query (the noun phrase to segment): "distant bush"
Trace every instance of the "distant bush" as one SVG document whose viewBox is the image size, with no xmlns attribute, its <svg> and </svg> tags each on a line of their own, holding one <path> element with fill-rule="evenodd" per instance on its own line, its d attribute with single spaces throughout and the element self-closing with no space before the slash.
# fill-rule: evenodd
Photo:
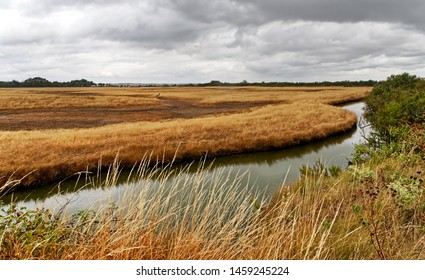
<svg viewBox="0 0 425 280">
<path fill-rule="evenodd" d="M 47 87 L 52 86 L 52 83 L 46 79 L 44 78 L 38 77 L 34 77 L 36 78 L 30 78 L 26 80 L 21 83 L 21 87 Z"/>
<path fill-rule="evenodd" d="M 328 168 L 329 174 L 330 176 L 334 177 L 338 177 L 342 172 L 342 168 L 338 166 L 334 165 L 333 165 Z"/>
<path fill-rule="evenodd" d="M 307 177 L 311 176 L 316 177 L 323 176 L 327 177 L 329 176 L 336 177 L 340 175 L 342 171 L 341 167 L 334 165 L 327 167 L 326 166 L 321 160 L 317 160 L 313 166 L 306 165 L 304 164 L 300 167 L 299 171 L 301 177 Z"/>
<path fill-rule="evenodd" d="M 302 177 L 307 177 L 311 176 L 315 177 L 322 176 L 328 176 L 328 171 L 325 164 L 321 161 L 319 160 L 312 166 L 311 166 L 303 164 L 300 168 L 299 170 L 301 178 Z"/>
</svg>

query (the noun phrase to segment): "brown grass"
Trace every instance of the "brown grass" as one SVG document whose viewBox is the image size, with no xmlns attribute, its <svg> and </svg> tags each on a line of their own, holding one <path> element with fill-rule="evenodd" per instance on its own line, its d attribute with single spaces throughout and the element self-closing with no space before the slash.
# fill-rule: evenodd
<svg viewBox="0 0 425 280">
<path fill-rule="evenodd" d="M 75 107 L 80 108 L 89 107 L 96 108 L 111 107 L 122 108 L 126 106 L 140 105 L 147 106 L 161 106 L 161 98 L 195 101 L 206 104 L 211 103 L 240 102 L 271 102 L 280 101 L 284 103 L 291 103 L 297 101 L 309 101 L 329 104 L 342 102 L 363 97 L 372 88 L 366 87 L 354 87 L 350 88 L 342 87 L 151 87 L 117 88 L 110 87 L 102 88 L 24 88 L 0 89 L 0 110 L 11 109 L 53 109 Z M 156 96 L 160 93 L 159 98 Z"/>
<path fill-rule="evenodd" d="M 37 89 L 1 90 L 0 95 L 1 103 L 0 112 L 7 112 L 12 115 L 17 108 L 27 111 L 44 109 L 54 113 L 62 108 L 93 108 L 93 113 L 106 107 L 115 107 L 122 110 L 134 106 L 145 106 L 151 110 L 157 110 L 163 106 L 163 100 L 178 100 L 196 104 L 197 110 L 211 112 L 215 115 L 196 114 L 179 118 L 164 118 L 156 121 L 130 122 L 123 117 L 122 123 L 82 129 L 61 129 L 10 131 L 0 131 L 0 181 L 10 183 L 3 188 L 8 189 L 13 185 L 34 186 L 60 179 L 79 171 L 96 168 L 101 157 L 103 165 L 110 165 L 118 152 L 123 165 L 130 166 L 139 161 L 147 154 L 152 154 L 153 158 L 171 161 L 175 156 L 177 160 L 198 158 L 207 153 L 211 156 L 280 148 L 323 138 L 351 129 L 356 121 L 355 115 L 337 107 L 326 105 L 356 100 L 364 97 L 367 92 L 366 88 L 240 88 L 225 88 L 186 88 L 86 89 Z M 208 111 L 212 107 L 221 107 L 227 104 L 226 110 L 215 114 L 214 110 Z M 157 91 L 161 93 L 159 98 L 155 97 Z M 241 106 L 244 102 L 251 106 Z"/>
<path fill-rule="evenodd" d="M 322 173 L 309 173 L 296 184 L 282 189 L 269 204 L 261 203 L 261 194 L 250 195 L 248 191 L 241 191 L 241 178 L 230 179 L 224 172 L 217 170 L 210 176 L 201 169 L 188 179 L 181 173 L 176 175 L 170 184 L 164 183 L 169 173 L 154 169 L 147 172 L 142 167 L 139 171 L 149 178 L 155 172 L 160 186 L 154 186 L 150 180 L 140 180 L 126 187 L 128 192 L 118 202 L 119 208 L 108 207 L 92 213 L 80 214 L 72 218 L 68 215 L 61 215 L 52 230 L 38 217 L 24 232 L 20 228 L 20 224 L 13 217 L 10 223 L 15 225 L 0 236 L 0 259 L 165 259 L 309 259 L 425 259 L 425 236 L 424 232 L 423 191 L 408 205 L 400 205 L 392 189 L 388 187 L 397 176 L 408 178 L 409 174 L 419 175 L 417 165 L 400 164 L 400 158 L 391 158 L 377 165 L 370 164 L 353 166 L 356 171 L 348 171 L 337 177 L 329 177 Z M 25 215 L 18 216 L 20 220 L 25 221 Z M 424 175 L 415 179 L 423 181 Z M 395 175 L 402 170 L 403 174 Z"/>
</svg>

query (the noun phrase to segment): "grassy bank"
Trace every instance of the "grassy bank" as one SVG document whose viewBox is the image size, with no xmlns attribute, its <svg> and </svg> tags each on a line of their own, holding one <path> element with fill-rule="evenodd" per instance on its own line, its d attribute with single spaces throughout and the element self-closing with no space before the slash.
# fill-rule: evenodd
<svg viewBox="0 0 425 280">
<path fill-rule="evenodd" d="M 199 158 L 206 154 L 214 156 L 280 148 L 321 139 L 350 129 L 357 123 L 354 114 L 328 104 L 337 104 L 360 99 L 366 96 L 368 88 L 257 88 L 253 87 L 233 88 L 212 87 L 200 89 L 186 88 L 156 88 L 153 93 L 151 88 L 139 89 L 86 89 L 82 90 L 70 89 L 34 89 L 4 90 L 0 95 L 0 99 L 6 100 L 1 109 L 13 120 L 25 112 L 40 122 L 48 123 L 49 116 L 66 112 L 64 116 L 54 120 L 59 128 L 53 129 L 34 130 L 22 123 L 17 131 L 7 131 L 7 126 L 0 133 L 0 184 L 6 190 L 16 187 L 35 186 L 61 179 L 80 171 L 96 169 L 101 159 L 101 165 L 107 166 L 111 164 L 118 152 L 123 166 L 131 166 L 149 154 L 155 160 L 166 161 Z M 91 128 L 75 128 L 61 129 L 64 119 L 78 111 L 90 109 L 80 118 L 85 120 L 95 118 L 96 114 L 104 113 L 103 120 L 111 119 L 111 106 L 114 118 L 117 111 L 125 117 L 116 124 L 99 125 L 104 122 L 91 123 Z M 151 121 L 137 121 L 126 113 L 135 111 L 141 116 L 154 112 L 156 117 Z M 71 107 L 75 111 L 68 111 Z"/>
</svg>

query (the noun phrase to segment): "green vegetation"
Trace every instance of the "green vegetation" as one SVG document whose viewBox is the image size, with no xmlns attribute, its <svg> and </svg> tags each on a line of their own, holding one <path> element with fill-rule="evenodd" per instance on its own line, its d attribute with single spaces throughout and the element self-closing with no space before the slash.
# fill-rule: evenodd
<svg viewBox="0 0 425 280">
<path fill-rule="evenodd" d="M 378 84 L 374 87 L 370 95 L 366 98 L 367 108 L 364 116 L 373 124 L 374 128 L 378 134 L 379 140 L 383 141 L 387 144 L 396 139 L 394 137 L 400 136 L 404 133 L 402 128 L 412 127 L 416 124 L 423 124 L 425 121 L 425 80 L 421 79 L 416 76 L 405 73 L 400 75 L 394 75 L 390 77 L 385 81 Z"/>
<path fill-rule="evenodd" d="M 425 109 L 425 80 L 416 76 L 406 73 L 398 75 L 393 75 L 384 82 L 382 82 L 375 86 L 369 96 L 365 99 L 367 106 L 365 112 L 365 117 L 374 128 L 372 133 L 367 139 L 367 143 L 363 145 L 357 145 L 354 157 L 354 161 L 361 162 L 370 159 L 377 161 L 381 161 L 387 158 L 400 155 L 407 153 L 406 158 L 400 158 L 400 161 L 413 161 L 424 156 L 424 137 Z"/>
<path fill-rule="evenodd" d="M 17 81 L 15 80 L 10 82 L 0 81 L 0 88 L 10 88 L 33 87 L 90 87 L 96 85 L 94 82 L 86 80 L 86 79 L 77 80 L 73 80 L 68 82 L 60 82 L 56 81 L 52 82 L 44 78 L 38 77 L 33 77 L 35 78 L 30 78 L 22 82 Z"/>
<path fill-rule="evenodd" d="M 324 163 L 319 160 L 312 166 L 307 165 L 303 164 L 300 169 L 299 171 L 302 178 L 311 176 L 316 177 L 324 176 L 326 177 L 330 176 L 332 177 L 336 177 L 340 175 L 342 171 L 342 169 L 338 166 L 333 165 L 329 167 L 327 167 L 325 163 Z"/>
</svg>

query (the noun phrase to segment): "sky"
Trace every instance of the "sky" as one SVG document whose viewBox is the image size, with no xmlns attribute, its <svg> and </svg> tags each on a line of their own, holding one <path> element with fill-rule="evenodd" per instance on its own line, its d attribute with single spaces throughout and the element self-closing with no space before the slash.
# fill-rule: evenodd
<svg viewBox="0 0 425 280">
<path fill-rule="evenodd" d="M 83 78 L 97 82 L 180 83 L 200 83 L 218 79 L 223 82 L 300 81 L 381 80 L 391 75 L 406 72 L 425 77 L 425 0 L 245 0 L 71 0 L 0 0 L 0 81 L 21 80 L 38 76 L 53 81 L 66 81 Z"/>
</svg>

